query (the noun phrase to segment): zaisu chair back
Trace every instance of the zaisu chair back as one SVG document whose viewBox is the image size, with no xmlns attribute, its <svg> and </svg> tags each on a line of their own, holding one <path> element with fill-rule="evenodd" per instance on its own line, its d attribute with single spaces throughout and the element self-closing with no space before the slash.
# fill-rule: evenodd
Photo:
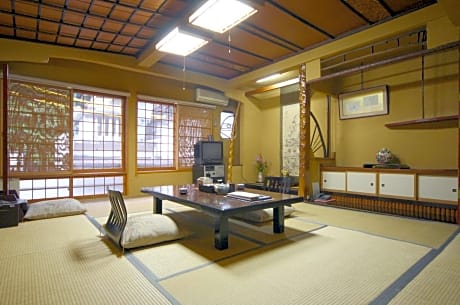
<svg viewBox="0 0 460 305">
<path fill-rule="evenodd" d="M 282 177 L 266 176 L 264 180 L 264 190 L 283 193 L 289 193 L 291 185 L 291 178 L 287 176 L 288 177 Z"/>
<path fill-rule="evenodd" d="M 113 190 L 108 190 L 109 197 L 111 205 L 111 210 L 109 216 L 105 225 L 104 224 L 105 234 L 122 248 L 121 241 L 122 235 L 124 230 L 127 223 L 128 216 L 127 215 L 127 211 L 123 197 L 120 191 Z"/>
</svg>

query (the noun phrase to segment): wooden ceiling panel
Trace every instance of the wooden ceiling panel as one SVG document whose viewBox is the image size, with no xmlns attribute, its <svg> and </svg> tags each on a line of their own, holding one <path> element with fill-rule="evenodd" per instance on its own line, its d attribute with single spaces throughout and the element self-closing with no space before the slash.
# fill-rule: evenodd
<svg viewBox="0 0 460 305">
<path fill-rule="evenodd" d="M 76 46 L 82 48 L 89 48 L 87 49 L 91 48 L 92 44 L 92 41 L 88 40 L 80 39 L 78 39 L 75 43 Z"/>
<path fill-rule="evenodd" d="M 149 13 L 144 11 L 136 11 L 138 12 L 134 12 L 132 16 L 129 18 L 129 22 L 142 25 L 147 23 L 151 17 L 152 17 L 153 13 Z"/>
<path fill-rule="evenodd" d="M 39 40 L 51 43 L 54 43 L 56 40 L 57 35 L 46 33 L 40 33 L 39 32 L 38 37 Z"/>
<path fill-rule="evenodd" d="M 90 7 L 89 11 L 93 14 L 104 17 L 109 16 L 111 11 L 114 4 L 104 2 L 100 0 L 95 0 L 97 1 L 93 1 Z"/>
<path fill-rule="evenodd" d="M 14 36 L 15 35 L 15 31 L 12 27 L 6 26 L 4 26 L 0 25 L 0 35 L 10 36 Z"/>
<path fill-rule="evenodd" d="M 59 34 L 66 36 L 74 36 L 74 37 L 79 33 L 80 29 L 79 27 L 66 25 L 61 25 L 60 29 L 60 33 Z"/>
<path fill-rule="evenodd" d="M 90 40 L 94 40 L 96 37 L 98 33 L 97 31 L 90 29 L 81 29 L 79 34 L 79 38 Z"/>
<path fill-rule="evenodd" d="M 127 54 L 128 55 L 136 56 L 138 54 L 139 50 L 140 49 L 135 48 L 127 47 L 123 49 L 123 52 Z"/>
<path fill-rule="evenodd" d="M 14 25 L 13 20 L 13 16 L 5 13 L 1 13 L 0 11 L 0 16 L 1 24 L 7 26 L 12 27 Z"/>
<path fill-rule="evenodd" d="M 36 3 L 30 2 L 20 1 L 16 1 L 15 4 L 14 8 L 16 13 L 25 15 L 32 16 L 36 17 L 38 14 L 38 8 Z M 6 2 L 8 1 L 3 1 Z"/>
<path fill-rule="evenodd" d="M 349 33 L 361 30 L 383 20 L 389 20 L 435 3 L 437 0 L 330 0 L 310 1 L 288 0 L 270 0 L 260 1 L 257 13 L 230 31 L 231 41 L 227 42 L 229 33 L 217 34 L 188 25 L 187 18 L 202 1 L 180 0 L 2 0 L 0 4 L 0 34 L 1 38 L 28 40 L 33 42 L 75 47 L 137 57 L 150 50 L 152 44 L 159 41 L 173 26 L 179 26 L 205 36 L 210 39 L 209 43 L 186 58 L 190 69 L 226 79 L 235 77 L 296 54 L 325 41 L 331 41 Z M 159 66 L 167 65 L 180 67 L 183 63 L 183 57 L 167 55 L 158 62 Z"/>
<path fill-rule="evenodd" d="M 366 25 L 366 22 L 350 10 L 339 1 L 324 0 L 318 1 L 308 1 L 286 0 L 281 1 L 275 1 L 283 8 L 299 17 L 306 22 L 313 25 L 317 28 L 335 37 L 341 34 Z"/>
<path fill-rule="evenodd" d="M 148 42 L 144 39 L 134 38 L 129 42 L 129 46 L 132 47 L 139 48 L 143 48 L 147 43 Z"/>
<path fill-rule="evenodd" d="M 157 11 L 165 1 L 163 0 L 152 0 L 148 1 L 141 1 L 140 6 L 140 8 L 145 9 L 151 10 L 153 11 Z"/>
<path fill-rule="evenodd" d="M 67 5 L 67 7 L 72 9 L 73 10 L 79 11 L 85 13 L 83 12 L 87 12 L 90 6 L 91 2 L 90 0 L 68 0 Z"/>
<path fill-rule="evenodd" d="M 103 32 L 99 32 L 96 38 L 97 41 L 102 42 L 110 43 L 114 40 L 116 35 L 111 33 Z"/>
<path fill-rule="evenodd" d="M 56 34 L 58 31 L 59 25 L 58 23 L 41 20 L 39 24 L 39 31 L 43 33 L 51 33 Z"/>
<path fill-rule="evenodd" d="M 80 26 L 82 23 L 83 25 L 84 18 L 85 16 L 84 15 L 80 13 L 70 12 L 66 12 L 63 16 L 63 21 L 66 23 L 75 25 Z"/>
<path fill-rule="evenodd" d="M 123 48 L 123 46 L 115 45 L 113 44 L 109 46 L 107 50 L 110 52 L 117 53 L 118 53 L 122 52 Z"/>
<path fill-rule="evenodd" d="M 127 24 L 126 24 L 120 32 L 121 34 L 126 35 L 132 36 L 136 35 L 141 28 L 141 27 L 137 25 Z"/>
<path fill-rule="evenodd" d="M 15 21 L 16 26 L 22 29 L 28 29 L 26 30 L 36 31 L 37 21 L 35 18 L 30 17 L 16 16 Z"/>
<path fill-rule="evenodd" d="M 164 26 L 169 26 L 170 21 L 171 23 L 171 18 L 163 16 L 164 15 L 155 14 L 148 23 L 147 25 L 151 27 L 158 28 L 160 28 Z"/>
<path fill-rule="evenodd" d="M 107 49 L 109 45 L 108 43 L 98 42 L 94 42 L 92 45 L 93 48 L 96 49 L 101 50 L 105 50 Z"/>
<path fill-rule="evenodd" d="M 0 1 L 0 10 L 2 11 L 6 11 L 11 12 L 12 10 L 11 5 L 11 1 Z"/>
<path fill-rule="evenodd" d="M 71 46 L 74 45 L 75 39 L 72 37 L 68 37 L 60 36 L 59 38 L 58 36 L 58 41 L 56 41 L 60 44 Z"/>
<path fill-rule="evenodd" d="M 62 7 L 63 6 L 65 5 L 66 1 L 67 0 L 43 0 L 41 1 L 45 4 L 50 4 Z M 74 1 L 80 1 L 78 0 L 71 0 Z M 86 2 L 88 0 L 82 0 Z"/>
<path fill-rule="evenodd" d="M 188 58 L 187 56 L 185 63 L 185 80 L 187 77 L 187 71 L 191 71 L 196 72 L 217 76 L 221 75 L 225 75 L 225 78 L 230 78 L 234 76 L 240 74 L 236 71 L 233 71 L 229 69 L 222 67 L 210 64 L 204 63 L 193 58 Z M 161 64 L 162 63 L 182 69 L 184 64 L 183 57 L 171 55 L 167 55 L 161 60 Z"/>
<path fill-rule="evenodd" d="M 390 12 L 377 0 L 369 0 L 365 1 L 359 0 L 347 0 L 347 3 L 363 16 L 369 21 L 373 23 L 383 20 L 391 16 Z"/>
<path fill-rule="evenodd" d="M 266 5 L 263 11 L 263 14 L 256 14 L 244 24 L 254 28 L 254 30 L 261 29 L 265 32 L 268 32 L 267 36 L 294 49 L 301 50 L 308 46 L 322 41 L 329 38 L 320 32 L 316 31 L 296 18 L 290 15 L 285 13 L 271 5 Z M 297 29 L 294 31 L 291 29 Z"/>
<path fill-rule="evenodd" d="M 130 36 L 118 35 L 117 36 L 113 42 L 115 44 L 119 45 L 123 45 L 123 46 L 127 45 L 132 38 Z"/>
<path fill-rule="evenodd" d="M 384 0 L 383 2 L 393 10 L 394 12 L 399 13 L 406 10 L 410 10 L 420 8 L 425 6 L 431 3 L 435 3 L 436 1 L 435 0 L 431 1 L 423 1 L 403 0 Z"/>
<path fill-rule="evenodd" d="M 120 4 L 127 5 L 133 7 L 135 7 L 139 6 L 140 3 L 144 1 L 142 0 L 120 0 L 118 1 Z"/>
<path fill-rule="evenodd" d="M 36 33 L 33 31 L 21 29 L 17 29 L 16 31 L 16 35 L 21 38 L 24 39 L 35 39 Z"/>
<path fill-rule="evenodd" d="M 246 70 L 250 70 L 251 67 L 264 65 L 270 62 L 269 60 L 265 59 L 246 53 L 239 51 L 236 49 L 224 44 L 209 43 L 199 51 L 200 54 L 203 53 L 206 55 L 215 57 L 222 60 L 229 62 L 229 64 L 235 64 L 241 66 L 246 67 Z M 195 56 L 195 54 L 191 54 L 190 56 Z"/>
<path fill-rule="evenodd" d="M 143 27 L 138 31 L 137 36 L 140 38 L 149 39 L 155 35 L 157 31 L 154 30 L 149 28 Z"/>
<path fill-rule="evenodd" d="M 103 23 L 102 28 L 102 30 L 107 31 L 113 33 L 119 33 L 122 29 L 124 27 L 124 23 L 116 21 L 107 20 Z"/>
<path fill-rule="evenodd" d="M 161 7 L 160 13 L 166 16 L 172 17 L 182 15 L 189 9 L 188 7 L 192 1 L 188 0 L 165 0 L 166 1 L 163 1 L 165 3 L 160 5 Z M 158 2 L 160 1 L 155 1 Z"/>
<path fill-rule="evenodd" d="M 111 12 L 109 17 L 112 19 L 118 20 L 123 22 L 127 22 L 133 13 L 134 13 L 134 9 L 126 7 L 119 7 L 115 6 Z"/>
<path fill-rule="evenodd" d="M 236 48 L 247 51 L 251 53 L 257 54 L 262 57 L 266 58 L 273 59 L 287 55 L 290 52 L 287 48 L 277 44 L 271 42 L 258 36 L 252 34 L 246 31 L 241 30 L 238 28 L 234 28 L 231 32 L 231 41 L 230 45 Z M 222 39 L 226 39 L 226 34 L 221 35 Z M 220 43 L 228 43 L 224 40 L 221 40 Z"/>
<path fill-rule="evenodd" d="M 52 7 L 46 6 L 42 6 L 41 11 L 41 18 L 58 22 L 60 22 L 62 17 L 62 10 Z"/>
<path fill-rule="evenodd" d="M 104 23 L 104 19 L 100 17 L 88 16 L 86 16 L 83 25 L 85 28 L 90 28 L 97 29 L 101 28 L 103 23 Z"/>
</svg>

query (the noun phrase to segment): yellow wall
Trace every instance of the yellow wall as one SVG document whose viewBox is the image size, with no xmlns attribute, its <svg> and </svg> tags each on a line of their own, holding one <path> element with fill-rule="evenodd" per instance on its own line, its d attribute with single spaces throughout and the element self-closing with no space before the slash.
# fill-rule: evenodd
<svg viewBox="0 0 460 305">
<path fill-rule="evenodd" d="M 458 151 L 457 138 L 458 128 L 436 129 L 393 129 L 385 127 L 386 123 L 398 122 L 458 114 L 458 53 L 456 50 L 425 58 L 425 70 L 424 85 L 422 85 L 421 70 L 421 58 L 377 69 L 371 72 L 365 72 L 363 77 L 366 81 L 362 84 L 364 88 L 382 85 L 388 85 L 389 91 L 389 115 L 343 120 L 338 119 L 338 115 L 334 116 L 337 166 L 360 166 L 364 163 L 375 163 L 375 155 L 380 148 L 387 147 L 400 159 L 401 163 L 407 164 L 412 168 L 432 168 L 441 169 L 445 168 L 456 169 Z M 342 79 L 343 92 L 357 90 L 361 87 L 360 76 L 355 76 Z M 334 107 L 338 108 L 337 99 Z"/>
</svg>

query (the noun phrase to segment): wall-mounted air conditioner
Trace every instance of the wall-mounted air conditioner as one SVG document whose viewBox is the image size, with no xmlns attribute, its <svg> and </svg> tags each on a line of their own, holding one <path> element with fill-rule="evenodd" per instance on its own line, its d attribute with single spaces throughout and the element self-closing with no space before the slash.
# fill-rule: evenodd
<svg viewBox="0 0 460 305">
<path fill-rule="evenodd" d="M 196 91 L 196 101 L 208 104 L 210 104 L 218 106 L 227 106 L 228 104 L 229 99 L 222 92 L 205 89 L 201 88 L 197 88 Z"/>
</svg>

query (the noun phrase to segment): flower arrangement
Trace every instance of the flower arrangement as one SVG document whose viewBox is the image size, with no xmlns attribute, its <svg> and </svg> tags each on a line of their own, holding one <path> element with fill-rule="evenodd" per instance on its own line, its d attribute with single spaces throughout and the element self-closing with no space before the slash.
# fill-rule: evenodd
<svg viewBox="0 0 460 305">
<path fill-rule="evenodd" d="M 257 171 L 263 173 L 268 167 L 268 162 L 263 158 L 262 154 L 259 154 L 256 156 L 255 163 Z"/>
</svg>

